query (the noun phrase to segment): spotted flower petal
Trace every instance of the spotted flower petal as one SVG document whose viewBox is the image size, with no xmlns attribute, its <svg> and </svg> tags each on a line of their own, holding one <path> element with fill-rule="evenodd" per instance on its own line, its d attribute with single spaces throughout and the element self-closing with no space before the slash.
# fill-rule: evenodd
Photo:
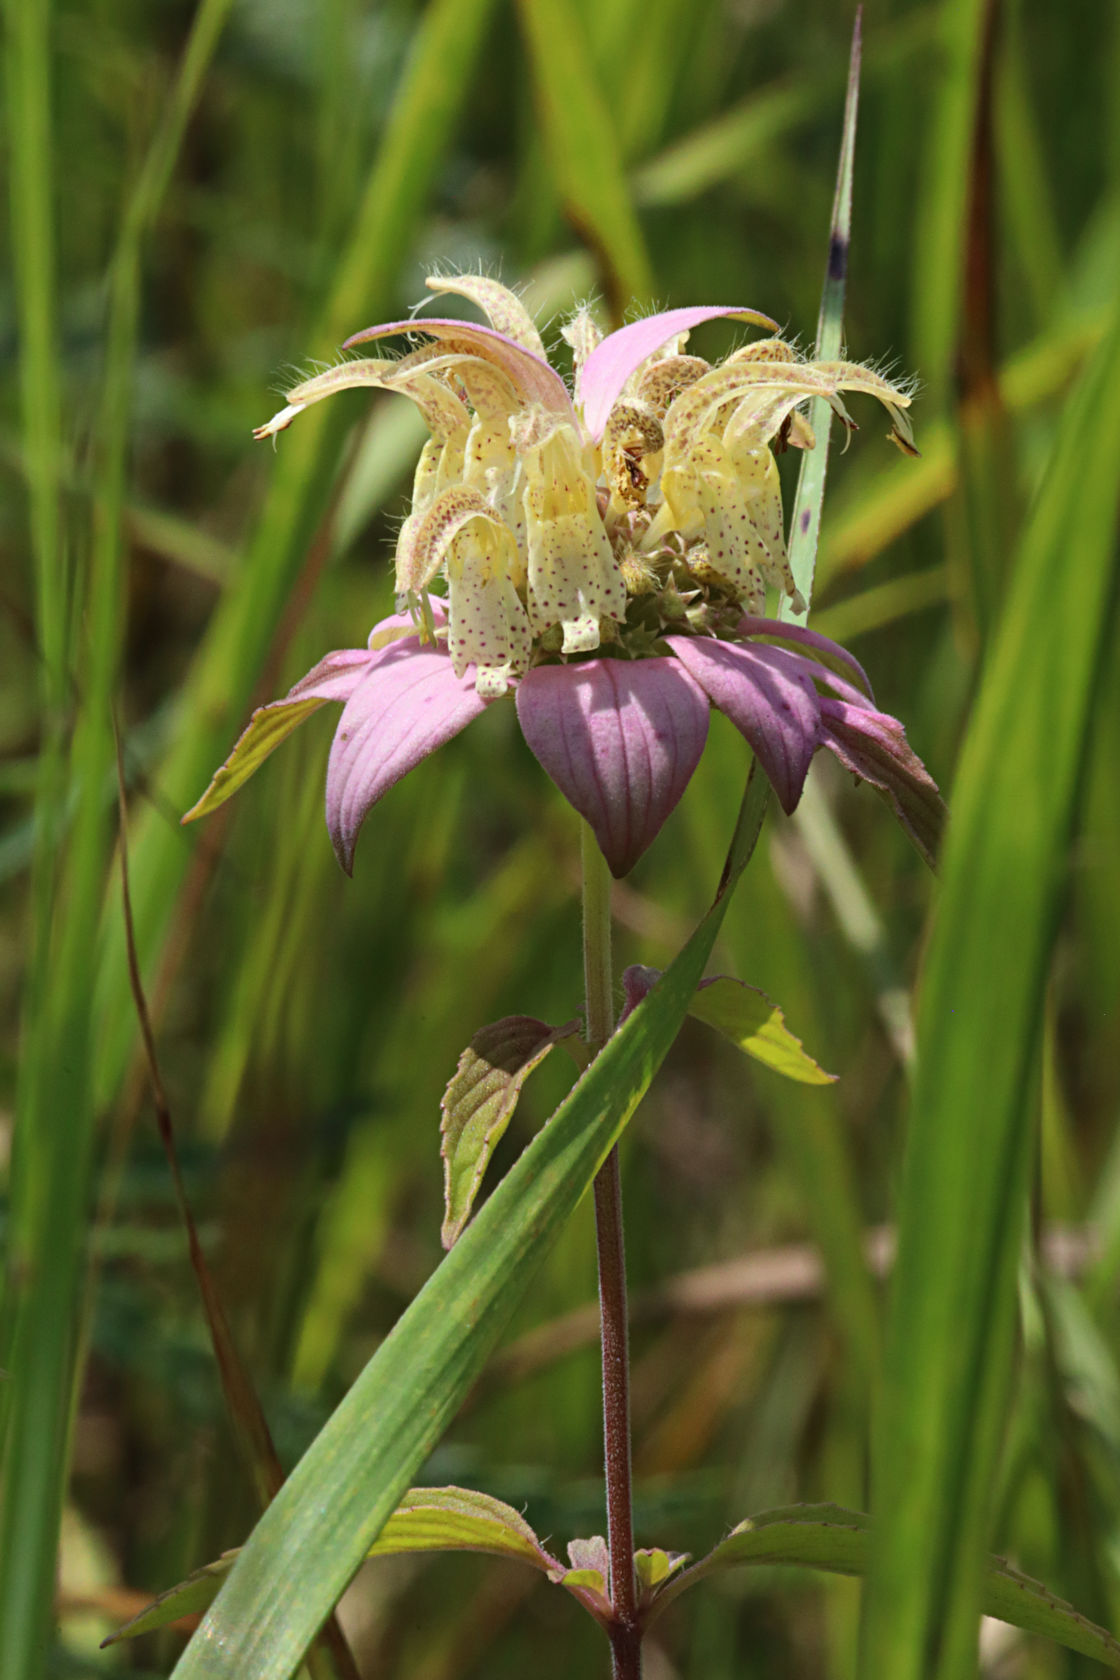
<svg viewBox="0 0 1120 1680">
<path fill-rule="evenodd" d="M 368 669 L 347 700 L 331 749 L 327 775 L 326 798 L 327 826 L 340 864 L 347 874 L 352 873 L 354 851 L 360 827 L 371 808 L 392 786 L 431 753 L 451 739 L 485 709 L 488 702 L 477 694 L 472 674 L 457 678 L 446 649 L 422 645 L 417 637 L 408 637 L 369 657 Z"/>
<path fill-rule="evenodd" d="M 544 360 L 545 352 L 540 335 L 530 314 L 517 294 L 491 277 L 473 274 L 437 274 L 427 278 L 425 284 L 433 293 L 458 295 L 475 303 L 487 316 L 492 327 Z"/>
<path fill-rule="evenodd" d="M 633 373 L 648 359 L 672 339 L 710 320 L 730 317 L 777 331 L 777 324 L 762 312 L 739 306 L 696 306 L 678 308 L 635 321 L 608 336 L 587 357 L 582 366 L 579 387 L 586 429 L 592 438 L 599 439 L 612 408 Z"/>
<path fill-rule="evenodd" d="M 678 660 L 659 657 L 638 661 L 596 659 L 566 666 L 541 666 L 531 670 L 518 687 L 517 705 L 522 731 L 533 753 L 567 800 L 589 822 L 614 876 L 623 877 L 648 847 L 679 800 L 701 756 L 707 734 L 709 707 L 704 693 Z"/>
<path fill-rule="evenodd" d="M 749 741 L 787 814 L 797 805 L 813 754 L 820 741 L 820 698 L 799 657 L 779 648 L 758 644 L 731 644 L 708 639 L 671 636 L 667 640 L 675 654 L 716 707 L 723 712 Z"/>
</svg>

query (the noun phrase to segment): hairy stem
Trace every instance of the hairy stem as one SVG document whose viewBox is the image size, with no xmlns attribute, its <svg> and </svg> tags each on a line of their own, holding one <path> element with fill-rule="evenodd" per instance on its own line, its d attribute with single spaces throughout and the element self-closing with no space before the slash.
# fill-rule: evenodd
<svg viewBox="0 0 1120 1680">
<path fill-rule="evenodd" d="M 618 1146 L 611 1150 L 594 1183 L 599 1280 L 606 1487 L 611 1599 L 616 1621 L 610 1631 L 614 1680 L 640 1680 L 641 1665 L 633 1550 L 627 1297 Z M 609 872 L 590 828 L 584 824 L 581 837 L 584 966 L 587 1040 L 596 1050 L 606 1042 L 614 1026 Z"/>
</svg>

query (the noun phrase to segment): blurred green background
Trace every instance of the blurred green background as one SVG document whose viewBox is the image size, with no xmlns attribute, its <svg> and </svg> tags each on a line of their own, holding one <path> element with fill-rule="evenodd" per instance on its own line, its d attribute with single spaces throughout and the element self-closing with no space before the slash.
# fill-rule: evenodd
<svg viewBox="0 0 1120 1680">
<path fill-rule="evenodd" d="M 139 1056 L 116 881 L 113 707 L 123 739 L 138 942 L 188 1189 L 204 1243 L 286 1464 L 294 1460 L 440 1258 L 439 1096 L 471 1031 L 506 1012 L 567 1020 L 580 1004 L 577 829 L 501 706 L 394 791 L 366 826 L 352 882 L 334 864 L 321 815 L 329 720 L 317 717 L 223 814 L 189 831 L 177 826 L 248 715 L 332 647 L 356 645 L 391 603 L 390 553 L 423 432 L 410 404 L 354 392 L 311 412 L 272 450 L 249 440 L 287 378 L 364 325 L 408 313 L 433 266 L 480 268 L 524 289 L 552 344 L 566 310 L 590 296 L 617 325 L 630 303 L 753 305 L 811 346 L 824 267 L 853 10 L 821 0 L 321 0 L 7 1 L 0 525 L 2 1167 L 5 1498 L 0 1523 L 2 1676 L 169 1673 L 183 1637 L 171 1632 L 98 1656 L 97 1640 L 150 1596 L 245 1536 L 256 1507 L 234 1449 Z M 911 1003 L 936 886 L 877 801 L 828 761 L 793 821 L 774 814 L 726 922 L 715 967 L 766 989 L 838 1084 L 824 1091 L 786 1084 L 689 1025 L 622 1146 L 632 1283 L 638 1543 L 703 1551 L 750 1511 L 807 1498 L 867 1507 L 869 1433 L 913 1054 Z M 917 463 L 886 450 L 877 411 L 831 469 L 812 625 L 851 644 L 947 794 L 1039 483 L 1079 374 L 1106 332 L 1120 271 L 1120 16 L 1102 0 L 1078 8 L 872 0 L 867 9 L 846 334 L 850 355 L 918 376 Z M 1039 1127 L 1016 1381 L 994 1479 L 994 1545 L 1106 1625 L 1120 1618 L 1120 1148 L 1120 670 L 1114 624 L 1091 673 L 1078 822 L 1047 901 L 1052 950 L 1027 1109 Z M 506 1349 L 423 1475 L 499 1494 L 556 1543 L 602 1530 L 596 1347 L 556 1322 L 594 1296 L 592 1216 L 583 1206 L 526 1299 Z M 600 1672 L 603 1639 L 569 1599 L 503 1563 L 457 1558 L 367 1565 L 343 1609 L 363 1675 L 424 1679 Z M 651 1677 L 854 1675 L 857 1584 L 759 1571 L 730 1575 L 670 1612 L 648 1645 Z M 665 966 L 713 894 L 747 766 L 742 739 L 716 716 L 701 770 L 657 843 L 615 895 L 621 961 Z M 1030 1680 L 1089 1673 L 1088 1661 L 990 1624 L 982 1639 L 984 1673 Z M 496 1166 L 507 1164 L 564 1091 L 561 1068 L 536 1074 Z M 1055 598 L 1078 599 L 1081 549 L 1073 534 L 1051 578 Z M 984 1044 L 976 1044 L 976 1127 L 984 1126 Z M 734 341 L 713 325 L 693 345 L 715 356 Z M 43 1648 L 61 1531 L 56 1630 Z"/>
</svg>

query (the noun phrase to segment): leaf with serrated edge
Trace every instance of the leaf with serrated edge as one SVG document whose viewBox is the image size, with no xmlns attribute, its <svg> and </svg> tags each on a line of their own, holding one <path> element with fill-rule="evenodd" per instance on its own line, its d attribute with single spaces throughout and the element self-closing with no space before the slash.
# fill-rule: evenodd
<svg viewBox="0 0 1120 1680">
<path fill-rule="evenodd" d="M 822 1069 L 785 1024 L 783 1011 L 762 992 L 731 977 L 724 976 L 702 981 L 689 1006 L 689 1013 L 719 1031 L 747 1055 L 787 1078 L 803 1083 L 817 1085 L 835 1082 L 837 1076 Z"/>
<path fill-rule="evenodd" d="M 868 1515 L 833 1505 L 796 1505 L 759 1514 L 740 1525 L 704 1559 L 667 1582 L 653 1604 L 651 1619 L 691 1586 L 711 1574 L 740 1565 L 793 1565 L 860 1577 L 867 1573 L 872 1523 Z M 987 1559 L 983 1589 L 983 1613 L 1032 1633 L 1041 1634 L 1070 1649 L 1112 1667 L 1120 1666 L 1120 1642 L 1051 1592 L 1004 1561 L 995 1557 Z"/>
<path fill-rule="evenodd" d="M 577 1033 L 576 1021 L 557 1029 L 529 1016 L 510 1016 L 477 1031 L 464 1051 L 441 1103 L 441 1154 L 444 1160 L 445 1216 L 440 1236 L 445 1248 L 451 1248 L 467 1223 L 488 1164 L 515 1111 L 525 1081 L 556 1043 Z"/>
<path fill-rule="evenodd" d="M 566 1572 L 563 1565 L 543 1548 L 531 1527 L 515 1509 L 482 1492 L 452 1486 L 410 1489 L 370 1549 L 369 1558 L 415 1552 L 473 1551 L 524 1562 L 555 1579 L 561 1579 Z M 107 1645 L 155 1630 L 186 1615 L 200 1613 L 208 1607 L 238 1555 L 236 1548 L 191 1575 L 187 1580 L 158 1596 L 152 1603 L 103 1642 Z"/>
</svg>

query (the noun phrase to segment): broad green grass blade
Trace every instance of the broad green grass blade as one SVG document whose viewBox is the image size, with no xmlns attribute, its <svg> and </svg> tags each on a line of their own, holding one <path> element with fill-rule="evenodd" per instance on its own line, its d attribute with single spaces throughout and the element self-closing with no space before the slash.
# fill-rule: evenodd
<svg viewBox="0 0 1120 1680">
<path fill-rule="evenodd" d="M 603 278 L 616 323 L 632 301 L 647 301 L 654 287 L 643 237 L 623 173 L 620 147 L 607 100 L 598 85 L 579 14 L 571 0 L 522 0 L 520 11 L 551 166 L 569 218 L 599 256 L 604 270 Z"/>
<path fill-rule="evenodd" d="M 878 1533 L 867 1607 L 862 1674 L 902 1680 L 966 1675 L 974 1665 L 980 1560 L 987 1541 L 991 1490 L 1008 1394 L 1018 1260 L 1032 1147 L 1031 1079 L 1041 1038 L 1043 993 L 1056 922 L 1064 894 L 1067 849 L 1092 707 L 1114 566 L 1120 470 L 1114 442 L 1120 422 L 1120 315 L 1065 411 L 1052 459 L 1025 535 L 957 778 L 944 864 L 944 889 L 929 954 L 919 1019 L 918 1062 L 899 1223 L 900 1239 L 874 1485 Z"/>
<path fill-rule="evenodd" d="M 844 306 L 851 231 L 851 209 L 861 56 L 861 15 L 858 11 L 852 39 L 840 155 L 830 228 L 829 251 L 818 322 L 815 358 L 833 361 L 841 355 Z M 804 453 L 799 475 L 789 542 L 790 563 L 798 590 L 806 603 L 800 613 L 791 609 L 789 596 L 782 597 L 778 615 L 792 622 L 806 623 L 813 589 L 823 498 L 828 466 L 832 411 L 823 399 L 814 399 L 810 407 L 810 422 L 816 435 L 816 447 Z"/>
<path fill-rule="evenodd" d="M 345 415 L 323 404 L 306 415 L 278 453 L 275 476 L 247 552 L 244 569 L 218 607 L 182 695 L 182 727 L 158 776 L 164 801 L 181 810 L 194 803 L 228 750 L 230 733 L 241 720 L 332 483 Z M 333 354 L 341 340 L 387 307 L 466 92 L 493 0 L 435 0 L 422 18 L 408 66 L 318 326 L 307 345 L 293 346 L 293 353 Z M 138 822 L 131 852 L 138 950 L 145 967 L 157 951 L 193 851 L 184 836 L 154 811 Z M 102 1103 L 112 1099 L 135 1037 L 127 991 L 124 943 L 114 900 L 98 1007 L 102 1030 L 96 1089 Z"/>
<path fill-rule="evenodd" d="M 709 1555 L 669 1584 L 656 1601 L 659 1609 L 711 1574 L 742 1565 L 782 1565 L 806 1567 L 857 1576 L 867 1575 L 872 1524 L 865 1514 L 829 1504 L 792 1506 L 760 1514 L 741 1525 Z M 985 1564 L 982 1595 L 984 1613 L 1033 1633 L 1041 1634 L 1111 1667 L 1120 1666 L 1120 1643 L 1039 1584 L 999 1559 L 991 1558 Z"/>
<path fill-rule="evenodd" d="M 231 1576 L 175 1669 L 178 1680 L 286 1680 L 388 1518 L 416 1469 L 447 1427 L 548 1250 L 634 1111 L 678 1032 L 724 916 L 732 889 L 753 848 L 766 806 L 766 780 L 754 773 L 748 785 L 725 875 L 713 905 L 667 972 L 623 1025 L 489 1199 L 383 1343 L 250 1536 Z"/>
<path fill-rule="evenodd" d="M 801 1191 L 827 1262 L 834 1310 L 847 1335 L 859 1387 L 869 1395 L 879 1355 L 879 1315 L 862 1248 L 862 1217 L 848 1143 L 834 1105 L 820 1101 L 791 1115 L 786 1104 L 777 1103 L 779 1138 L 800 1181 Z M 861 12 L 857 12 L 851 43 L 842 134 L 829 233 L 829 252 L 821 294 L 815 354 L 824 360 L 838 357 L 842 343 L 848 255 L 851 235 L 851 206 L 862 51 Z M 811 603 L 828 465 L 832 411 L 826 403 L 815 400 L 809 409 L 817 446 L 803 454 L 788 541 L 791 570 L 806 604 L 802 614 L 792 612 L 788 595 L 781 598 L 779 617 L 804 623 Z"/>
</svg>

